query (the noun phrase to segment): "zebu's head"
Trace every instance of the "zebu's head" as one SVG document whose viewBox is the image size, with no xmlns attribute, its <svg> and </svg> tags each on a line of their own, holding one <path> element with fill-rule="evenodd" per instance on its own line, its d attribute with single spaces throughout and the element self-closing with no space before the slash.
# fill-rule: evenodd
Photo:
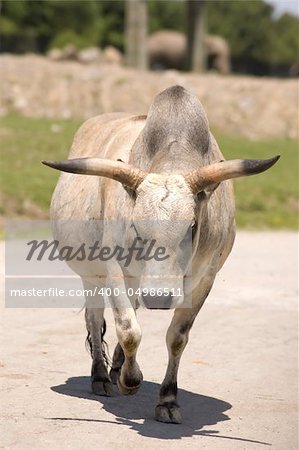
<svg viewBox="0 0 299 450">
<path fill-rule="evenodd" d="M 144 293 L 140 299 L 147 307 L 169 307 L 178 306 L 184 301 L 183 292 L 184 278 L 190 265 L 192 250 L 187 258 L 184 250 L 192 238 L 196 246 L 200 230 L 200 207 L 208 201 L 210 193 L 223 181 L 237 177 L 256 174 L 265 171 L 277 161 L 279 157 L 266 160 L 242 160 L 224 161 L 199 168 L 186 174 L 148 173 L 123 162 L 96 158 L 82 158 L 57 162 L 44 162 L 44 164 L 56 169 L 77 174 L 93 175 L 107 177 L 122 183 L 134 200 L 132 223 L 133 232 L 142 239 L 155 240 L 156 247 L 164 247 L 168 258 L 162 261 L 153 260 L 147 261 L 144 265 L 140 288 Z M 178 294 L 173 297 L 171 292 Z"/>
<path fill-rule="evenodd" d="M 178 174 L 173 175 L 152 173 L 147 175 L 138 188 L 133 213 L 133 227 L 136 235 L 149 242 L 154 242 L 156 249 L 160 248 L 163 254 L 163 258 L 156 257 L 147 261 L 143 267 L 140 288 L 143 293 L 138 300 L 147 307 L 154 308 L 167 308 L 177 306 L 184 301 L 184 278 L 190 269 L 190 264 L 192 257 L 192 232 L 194 236 L 197 225 L 197 207 L 195 198 L 184 177 Z"/>
</svg>

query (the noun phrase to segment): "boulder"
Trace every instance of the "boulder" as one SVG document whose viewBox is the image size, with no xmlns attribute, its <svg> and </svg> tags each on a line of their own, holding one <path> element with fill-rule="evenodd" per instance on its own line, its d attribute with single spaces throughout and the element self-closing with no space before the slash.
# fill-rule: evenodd
<svg viewBox="0 0 299 450">
<path fill-rule="evenodd" d="M 99 62 L 101 59 L 101 51 L 99 48 L 95 47 L 88 47 L 78 51 L 77 55 L 77 59 L 80 63 L 85 64 L 90 64 Z"/>
<path fill-rule="evenodd" d="M 110 64 L 122 65 L 124 60 L 123 54 L 116 48 L 112 46 L 108 46 L 104 48 L 103 53 L 103 54 L 105 61 L 106 62 Z"/>
</svg>

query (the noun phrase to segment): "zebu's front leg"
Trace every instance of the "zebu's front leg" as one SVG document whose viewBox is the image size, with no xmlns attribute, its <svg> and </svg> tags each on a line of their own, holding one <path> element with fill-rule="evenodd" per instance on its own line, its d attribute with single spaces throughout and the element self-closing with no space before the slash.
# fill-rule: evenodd
<svg viewBox="0 0 299 450">
<path fill-rule="evenodd" d="M 141 330 L 136 318 L 134 308 L 130 307 L 128 308 L 114 308 L 113 312 L 114 312 L 117 336 L 120 345 L 124 355 L 124 361 L 122 365 L 117 383 L 120 392 L 125 395 L 131 394 L 135 394 L 140 387 L 143 377 L 138 364 L 136 361 L 136 355 L 141 339 Z"/>
<path fill-rule="evenodd" d="M 166 340 L 169 358 L 166 374 L 160 389 L 159 402 L 156 408 L 156 420 L 169 423 L 181 423 L 181 416 L 179 406 L 177 402 L 177 375 L 181 356 L 188 341 L 189 332 L 197 313 L 191 309 L 176 309 L 171 323 L 167 331 Z"/>
<path fill-rule="evenodd" d="M 160 389 L 159 402 L 156 408 L 156 420 L 169 423 L 181 423 L 181 417 L 180 408 L 177 402 L 177 375 L 180 361 L 183 351 L 187 344 L 190 330 L 199 311 L 210 291 L 212 284 L 198 289 L 197 293 L 193 297 L 198 299 L 192 308 L 179 308 L 175 310 L 173 318 L 167 332 L 166 341 L 168 350 L 169 360 L 166 374 Z"/>
<path fill-rule="evenodd" d="M 113 384 L 117 384 L 118 379 L 120 375 L 122 365 L 123 365 L 125 358 L 124 352 L 120 343 L 117 343 L 113 354 L 112 365 L 110 372 L 110 377 L 113 383 Z M 134 280 L 128 280 L 127 284 L 130 289 L 134 292 L 137 290 L 139 283 L 134 282 Z M 136 310 L 135 305 L 133 304 L 132 306 L 136 312 Z"/>
<path fill-rule="evenodd" d="M 111 272 L 117 268 L 113 267 L 113 269 L 110 268 L 110 277 L 107 285 L 111 290 L 110 300 L 112 305 L 116 329 L 119 345 L 116 349 L 118 354 L 116 354 L 113 362 L 118 363 L 111 369 L 111 375 L 115 378 L 119 374 L 116 381 L 120 392 L 125 395 L 136 393 L 140 386 L 143 378 L 142 373 L 136 361 L 136 355 L 141 339 L 141 330 L 137 320 L 135 310 L 130 300 L 126 294 L 126 287 L 123 274 L 116 271 Z M 113 368 L 118 369 L 118 372 L 113 373 Z"/>
</svg>

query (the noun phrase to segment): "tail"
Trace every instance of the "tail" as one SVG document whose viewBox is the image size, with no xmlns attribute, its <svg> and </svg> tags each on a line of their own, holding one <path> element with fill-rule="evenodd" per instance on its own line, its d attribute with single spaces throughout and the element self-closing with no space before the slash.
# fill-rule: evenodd
<svg viewBox="0 0 299 450">
<path fill-rule="evenodd" d="M 105 334 L 107 329 L 106 320 L 104 318 L 103 323 L 103 324 L 101 328 L 101 335 L 102 353 L 104 361 L 107 366 L 112 367 L 112 362 L 111 357 L 109 353 L 109 348 L 107 343 L 104 339 Z M 93 352 L 91 336 L 89 330 L 88 332 L 85 343 L 86 348 L 93 357 Z"/>
</svg>

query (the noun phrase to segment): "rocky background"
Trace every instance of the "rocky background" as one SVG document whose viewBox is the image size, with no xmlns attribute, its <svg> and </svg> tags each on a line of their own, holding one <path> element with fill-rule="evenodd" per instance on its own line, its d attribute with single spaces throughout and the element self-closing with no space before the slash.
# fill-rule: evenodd
<svg viewBox="0 0 299 450">
<path fill-rule="evenodd" d="M 298 134 L 297 116 L 298 100 L 298 81 L 294 79 L 257 78 L 252 76 L 221 75 L 212 73 L 201 75 L 170 70 L 162 72 L 142 72 L 123 67 L 120 55 L 108 48 L 103 54 L 97 53 L 91 49 L 86 54 L 72 55 L 69 48 L 68 60 L 63 59 L 62 55 L 54 52 L 46 57 L 28 54 L 24 56 L 0 55 L 1 78 L 0 99 L 0 115 L 15 113 L 35 117 L 59 117 L 63 118 L 78 117 L 84 119 L 106 112 L 123 111 L 141 114 L 146 113 L 155 94 L 173 84 L 180 84 L 196 93 L 206 109 L 211 127 L 223 132 L 253 139 L 264 138 L 297 138 Z"/>
</svg>

